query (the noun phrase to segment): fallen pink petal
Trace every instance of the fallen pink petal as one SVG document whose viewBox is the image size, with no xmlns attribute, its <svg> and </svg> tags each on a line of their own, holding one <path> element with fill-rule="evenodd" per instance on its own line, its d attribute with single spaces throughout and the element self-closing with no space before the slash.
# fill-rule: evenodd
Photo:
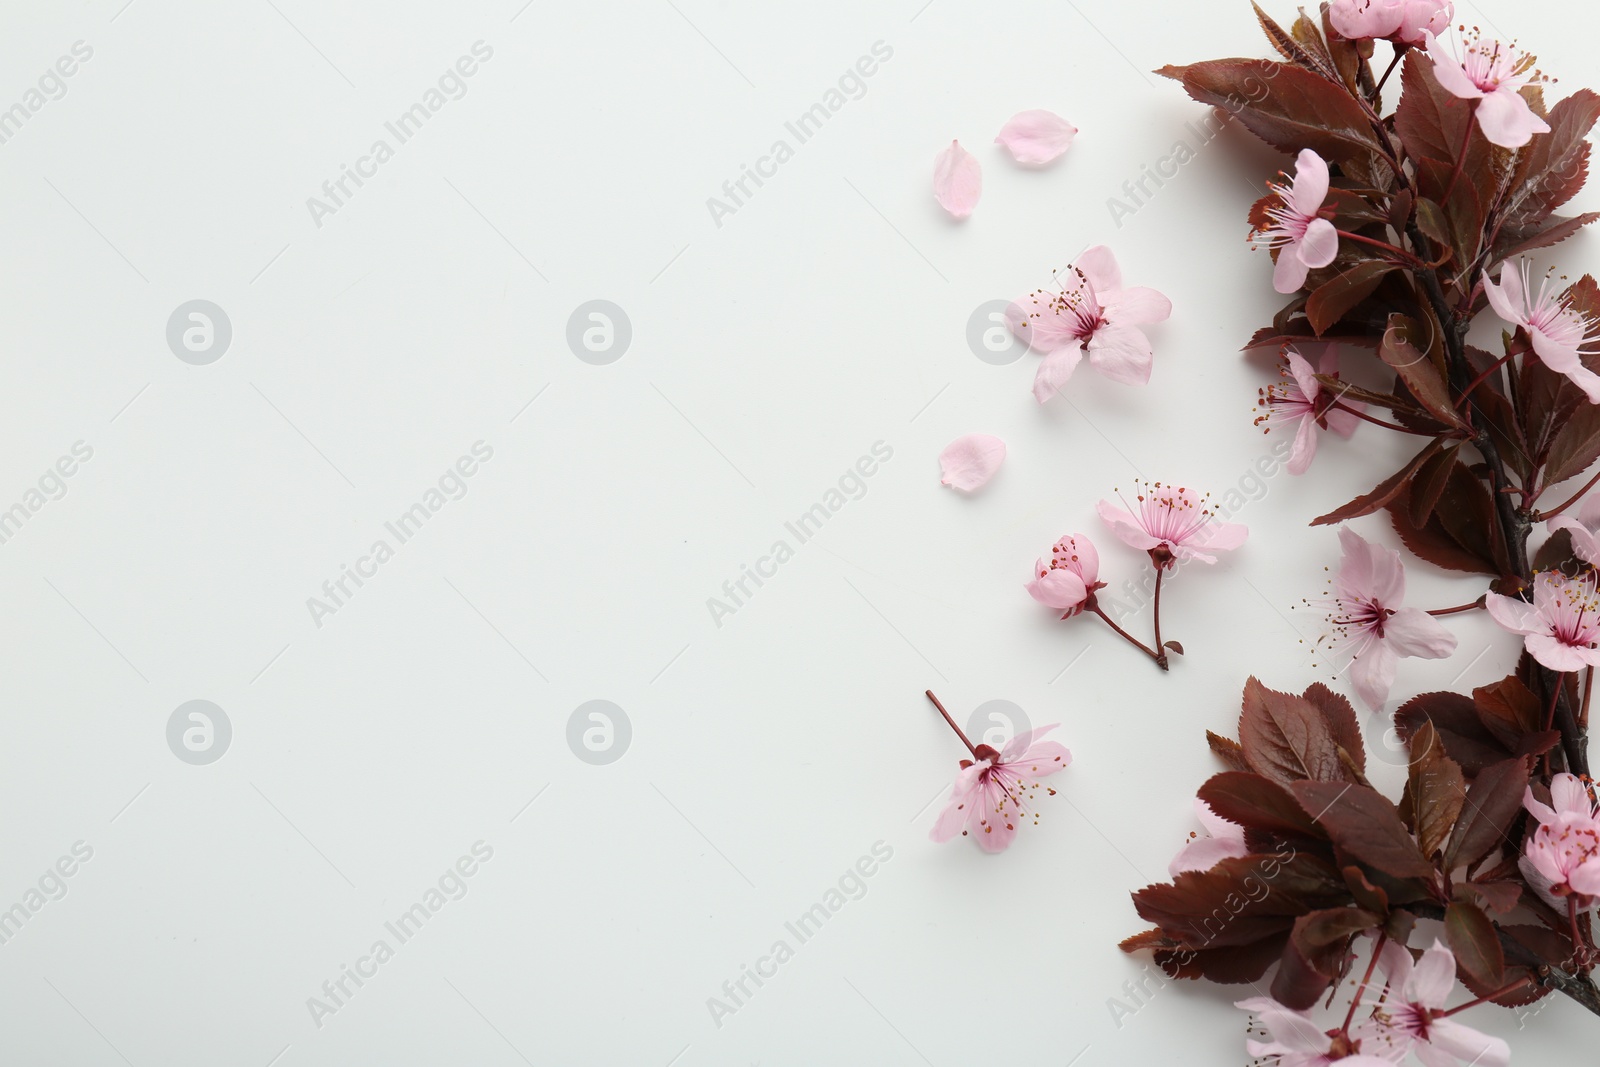
<svg viewBox="0 0 1600 1067">
<path fill-rule="evenodd" d="M 1001 466 L 1006 456 L 1006 443 L 999 438 L 988 434 L 975 433 L 962 436 L 949 444 L 939 456 L 943 485 L 966 492 L 972 492 L 987 484 Z"/>
<path fill-rule="evenodd" d="M 1036 109 L 1023 111 L 1012 117 L 1001 129 L 994 141 L 1007 149 L 1018 163 L 1033 165 L 1043 165 L 1060 157 L 1070 146 L 1078 131 L 1075 126 L 1050 111 Z"/>
<path fill-rule="evenodd" d="M 935 198 L 944 209 L 956 219 L 965 219 L 970 215 L 978 203 L 982 190 L 982 173 L 978 160 L 957 142 L 953 140 L 949 146 L 935 157 L 933 186 Z"/>
</svg>

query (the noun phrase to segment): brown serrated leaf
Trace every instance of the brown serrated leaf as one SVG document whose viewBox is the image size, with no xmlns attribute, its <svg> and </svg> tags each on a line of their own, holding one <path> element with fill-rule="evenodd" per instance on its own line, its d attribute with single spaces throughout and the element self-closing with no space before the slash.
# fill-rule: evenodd
<svg viewBox="0 0 1600 1067">
<path fill-rule="evenodd" d="M 1338 749 L 1328 725 L 1318 710 L 1308 701 L 1301 697 L 1268 689 L 1252 676 L 1245 685 L 1239 731 L 1244 756 L 1254 772 L 1281 785 L 1288 785 L 1298 780 L 1347 781 L 1347 775 L 1338 758 Z"/>
<path fill-rule="evenodd" d="M 1419 468 L 1443 448 L 1445 442 L 1435 437 L 1403 467 L 1380 483 L 1371 491 L 1358 497 L 1335 510 L 1312 520 L 1311 525 L 1329 525 L 1370 514 L 1388 506 L 1406 489 L 1409 481 Z"/>
<path fill-rule="evenodd" d="M 1385 260 L 1364 260 L 1314 289 L 1306 302 L 1306 312 L 1314 330 L 1320 336 L 1376 290 L 1385 275 L 1399 268 Z"/>
<path fill-rule="evenodd" d="M 1206 737 L 1210 750 L 1231 770 L 1249 772 L 1251 768 L 1245 758 L 1242 747 L 1237 742 L 1207 730 Z"/>
<path fill-rule="evenodd" d="M 1439 342 L 1437 332 L 1403 315 L 1393 314 L 1389 319 L 1379 349 L 1380 356 L 1399 376 L 1409 391 L 1432 417 L 1452 428 L 1463 428 L 1465 424 L 1456 408 L 1444 376 L 1430 352 Z"/>
<path fill-rule="evenodd" d="M 1475 904 L 1459 901 L 1447 905 L 1445 921 L 1446 936 L 1459 968 L 1481 985 L 1492 988 L 1503 984 L 1505 964 L 1504 952 L 1494 925 L 1485 913 Z"/>
<path fill-rule="evenodd" d="M 1322 716 L 1335 743 L 1350 755 L 1358 771 L 1365 772 L 1366 757 L 1361 728 L 1351 702 L 1322 683 L 1318 682 L 1309 686 L 1302 695 Z"/>
<path fill-rule="evenodd" d="M 1258 774 L 1233 771 L 1213 775 L 1196 793 L 1218 816 L 1239 826 L 1280 836 L 1286 835 L 1319 838 L 1324 836 L 1314 823 L 1301 812 L 1293 796 L 1282 786 Z"/>
<path fill-rule="evenodd" d="M 1422 853 L 1431 859 L 1444 846 L 1459 816 L 1466 793 L 1465 780 L 1459 765 L 1449 758 L 1439 737 L 1431 722 L 1425 722 L 1410 738 L 1411 759 L 1407 786 L 1412 805 L 1414 826 Z"/>
<path fill-rule="evenodd" d="M 1522 812 L 1523 799 L 1529 777 L 1529 759 L 1521 757 L 1486 766 L 1474 779 L 1467 793 L 1464 812 L 1451 835 L 1445 854 L 1446 867 L 1451 870 L 1472 866 L 1496 849 L 1509 844 L 1509 831 Z"/>
<path fill-rule="evenodd" d="M 1433 865 L 1424 857 L 1406 829 L 1394 805 L 1372 788 L 1345 782 L 1319 781 L 1298 781 L 1289 786 L 1303 810 L 1319 824 L 1342 852 L 1375 870 L 1399 879 L 1430 879 L 1434 873 Z"/>
<path fill-rule="evenodd" d="M 1447 485 L 1457 460 L 1459 448 L 1453 443 L 1444 448 L 1419 469 L 1410 488 L 1407 512 L 1413 525 L 1421 526 L 1427 523 Z"/>
<path fill-rule="evenodd" d="M 1430 724 L 1437 733 L 1446 755 L 1458 764 L 1467 777 L 1475 776 L 1485 768 L 1505 760 L 1511 755 L 1484 725 L 1472 699 L 1464 694 L 1449 692 L 1429 692 L 1413 697 L 1398 708 L 1394 717 L 1397 734 L 1409 743 L 1425 724 Z"/>
</svg>

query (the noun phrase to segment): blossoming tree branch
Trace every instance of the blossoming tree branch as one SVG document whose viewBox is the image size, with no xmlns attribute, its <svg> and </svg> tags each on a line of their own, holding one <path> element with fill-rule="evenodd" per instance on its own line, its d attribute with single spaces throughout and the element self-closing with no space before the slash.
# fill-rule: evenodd
<svg viewBox="0 0 1600 1067">
<path fill-rule="evenodd" d="M 1416 450 L 1397 471 L 1373 471 L 1375 487 L 1312 521 L 1337 527 L 1342 560 L 1317 608 L 1327 614 L 1327 646 L 1362 704 L 1385 710 L 1403 657 L 1445 658 L 1456 650 L 1447 615 L 1484 610 L 1523 651 L 1514 674 L 1468 692 L 1430 692 L 1405 698 L 1392 717 L 1411 761 L 1401 797 L 1393 801 L 1368 782 L 1362 733 L 1352 703 L 1320 683 L 1296 695 L 1249 679 L 1235 740 L 1207 733 L 1223 770 L 1200 786 L 1196 808 L 1206 831 L 1173 860 L 1170 882 L 1138 890 L 1133 903 L 1151 928 L 1122 942 L 1126 952 L 1151 952 L 1170 976 L 1246 984 L 1250 1053 L 1284 1065 L 1401 1063 L 1505 1065 L 1507 1044 L 1464 1024 L 1457 1013 L 1484 1005 L 1518 1007 L 1560 992 L 1600 1015 L 1594 914 L 1600 902 L 1600 816 L 1588 764 L 1587 724 L 1600 643 L 1600 473 L 1580 482 L 1600 456 L 1600 287 L 1587 274 L 1575 281 L 1541 272 L 1532 260 L 1600 216 L 1557 214 L 1584 187 L 1600 96 L 1583 88 L 1559 98 L 1531 55 L 1454 22 L 1452 5 L 1434 0 L 1337 0 L 1285 27 L 1256 7 L 1256 18 L 1280 60 L 1224 59 L 1162 69 L 1199 102 L 1227 107 L 1242 126 L 1287 155 L 1284 169 L 1249 213 L 1253 244 L 1272 258 L 1272 287 L 1289 300 L 1245 346 L 1277 353 L 1283 378 L 1261 391 L 1262 425 L 1293 430 L 1292 473 L 1307 471 L 1322 432 L 1401 434 Z M 1406 555 L 1370 542 L 1351 525 L 1386 520 L 1411 558 L 1482 579 L 1475 601 L 1429 610 L 1406 604 Z M 1037 571 L 1035 596 L 1070 611 L 1079 587 L 1092 587 L 1093 556 L 1066 540 Z M 1475 322 L 1500 333 L 1499 352 L 1468 343 Z"/>
</svg>

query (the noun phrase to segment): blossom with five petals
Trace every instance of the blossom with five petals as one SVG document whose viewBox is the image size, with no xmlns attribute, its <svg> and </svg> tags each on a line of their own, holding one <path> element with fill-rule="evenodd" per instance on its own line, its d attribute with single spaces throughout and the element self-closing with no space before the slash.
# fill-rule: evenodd
<svg viewBox="0 0 1600 1067">
<path fill-rule="evenodd" d="M 1388 990 L 1369 1022 L 1358 1028 L 1365 1049 L 1385 1048 L 1395 1053 L 1397 1060 L 1411 1050 L 1428 1067 L 1508 1067 L 1509 1047 L 1505 1041 L 1462 1024 L 1445 1013 L 1445 1005 L 1456 983 L 1456 962 L 1452 951 L 1436 939 L 1415 963 L 1409 950 L 1391 940 L 1379 954 L 1378 967 L 1386 977 Z"/>
<path fill-rule="evenodd" d="M 1163 321 L 1171 314 L 1171 303 L 1162 293 L 1147 287 L 1125 288 L 1117 261 L 1108 247 L 1097 245 L 1084 252 L 1066 274 L 1059 294 L 1040 290 L 1008 306 L 1007 321 L 1015 334 L 1045 356 L 1036 374 L 1033 391 L 1040 404 L 1061 390 L 1086 352 L 1092 367 L 1111 379 L 1134 386 L 1148 383 L 1154 356 L 1149 340 L 1139 327 Z"/>
<path fill-rule="evenodd" d="M 1530 884 L 1546 902 L 1561 911 L 1566 911 L 1566 898 L 1572 898 L 1581 911 L 1600 903 L 1600 820 L 1594 798 L 1582 780 L 1567 772 L 1554 775 L 1550 784 L 1551 805 L 1538 801 L 1530 788 L 1525 794 L 1524 806 L 1540 824 L 1527 841 L 1519 866 Z"/>
<path fill-rule="evenodd" d="M 1299 352 L 1291 348 L 1285 351 L 1281 382 L 1260 391 L 1258 404 L 1265 412 L 1255 420 L 1258 425 L 1265 424 L 1265 433 L 1274 425 L 1299 423 L 1287 468 L 1292 475 L 1302 474 L 1308 469 L 1316 452 L 1318 427 L 1326 429 L 1347 438 L 1353 434 L 1359 422 L 1358 416 L 1348 409 L 1363 410 L 1364 404 L 1340 399 L 1336 392 L 1317 380 L 1316 374 L 1337 377 L 1339 358 L 1337 345 L 1328 344 L 1316 371 Z"/>
<path fill-rule="evenodd" d="M 1328 611 L 1329 634 L 1324 637 L 1332 651 L 1349 655 L 1351 680 L 1360 698 L 1373 710 L 1383 707 L 1393 682 L 1400 657 L 1438 659 L 1451 655 L 1457 646 L 1456 638 L 1436 619 L 1421 609 L 1403 607 L 1405 588 L 1405 572 L 1398 552 L 1371 543 L 1343 525 L 1339 531 L 1342 553 L 1340 568 L 1331 582 L 1334 595 L 1320 602 Z"/>
<path fill-rule="evenodd" d="M 1215 564 L 1216 558 L 1208 552 L 1235 549 L 1247 540 L 1248 531 L 1245 525 L 1221 522 L 1208 505 L 1209 494 L 1198 494 L 1188 488 L 1168 486 L 1158 483 L 1140 483 L 1136 496 L 1137 509 L 1121 508 L 1104 499 L 1098 503 L 1098 513 L 1119 539 L 1132 547 L 1148 552 L 1158 567 L 1174 568 L 1179 561 L 1195 560 Z"/>
<path fill-rule="evenodd" d="M 1053 545 L 1050 560 L 1038 559 L 1035 565 L 1035 577 L 1026 586 L 1027 591 L 1037 601 L 1063 613 L 1062 618 L 1070 617 L 1083 611 L 1096 590 L 1104 588 L 1105 583 L 1098 581 L 1098 555 L 1094 545 L 1083 534 L 1065 536 Z"/>
<path fill-rule="evenodd" d="M 1039 740 L 1060 724 L 1051 724 L 1016 735 L 999 751 L 984 743 L 975 747 L 976 761 L 963 759 L 950 796 L 929 836 L 936 842 L 948 841 L 959 833 L 973 836 L 982 850 L 998 853 L 1008 847 L 1016 835 L 1016 822 L 1026 815 L 1040 786 L 1038 779 L 1057 773 L 1071 762 L 1071 752 L 1058 742 Z"/>
<path fill-rule="evenodd" d="M 1546 121 L 1533 112 L 1520 90 L 1538 77 L 1533 70 L 1534 57 L 1499 42 L 1475 37 L 1466 44 L 1463 57 L 1458 59 L 1445 49 L 1432 31 L 1425 31 L 1423 37 L 1429 58 L 1433 61 L 1433 72 L 1441 87 L 1458 98 L 1476 102 L 1475 115 L 1477 123 L 1487 140 L 1500 147 L 1514 149 L 1525 146 L 1536 133 L 1549 133 L 1551 128 Z"/>
<path fill-rule="evenodd" d="M 1496 622 L 1511 632 L 1525 635 L 1525 648 L 1538 662 L 1554 671 L 1571 672 L 1586 666 L 1600 666 L 1600 599 L 1596 593 L 1596 581 L 1593 572 L 1581 578 L 1569 578 L 1557 572 L 1545 571 L 1534 575 L 1533 603 L 1495 593 L 1487 594 L 1485 606 Z"/>
<path fill-rule="evenodd" d="M 1531 292 L 1527 262 L 1525 258 L 1519 265 L 1502 263 L 1498 285 L 1486 276 L 1483 280 L 1485 295 L 1498 316 L 1526 330 L 1536 354 L 1552 371 L 1564 375 L 1586 393 L 1591 403 L 1600 403 L 1600 376 L 1588 369 L 1581 357 L 1595 353 L 1586 350 L 1586 340 L 1597 324 L 1591 317 L 1572 306 L 1570 293 L 1554 294 L 1549 291 L 1550 278 L 1543 281 L 1536 295 Z"/>
<path fill-rule="evenodd" d="M 1278 205 L 1266 209 L 1270 225 L 1252 234 L 1252 241 L 1262 240 L 1267 246 L 1279 250 L 1273 279 L 1275 291 L 1286 294 L 1297 291 L 1304 285 L 1309 270 L 1328 266 L 1337 256 L 1339 239 L 1333 223 L 1320 215 L 1329 187 L 1329 169 L 1325 160 L 1312 149 L 1303 149 L 1297 159 L 1295 176 L 1284 184 L 1268 182 L 1268 187 L 1277 195 Z"/>
</svg>

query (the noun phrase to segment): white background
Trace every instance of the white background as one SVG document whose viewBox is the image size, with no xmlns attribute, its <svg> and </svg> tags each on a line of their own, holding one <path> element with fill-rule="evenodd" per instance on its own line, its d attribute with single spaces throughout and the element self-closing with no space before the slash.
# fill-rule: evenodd
<svg viewBox="0 0 1600 1067">
<path fill-rule="evenodd" d="M 1272 375 L 1237 349 L 1275 307 L 1267 259 L 1245 247 L 1245 210 L 1282 159 L 1229 131 L 1118 228 L 1105 203 L 1206 113 L 1153 67 L 1267 50 L 1246 4 L 737 4 L 712 0 L 323 5 L 287 0 L 12 3 L 0 23 L 0 108 L 81 40 L 94 54 L 0 151 L 5 378 L 0 395 L 0 509 L 17 502 L 80 439 L 94 455 L 0 550 L 6 645 L 0 780 L 0 908 L 18 900 L 79 840 L 94 854 L 0 951 L 0 1061 L 18 1064 L 683 1064 L 1240 1063 L 1239 989 L 1172 985 L 1116 1026 L 1107 1002 L 1147 963 L 1114 947 L 1141 926 L 1127 894 L 1156 879 L 1192 828 L 1192 790 L 1215 769 L 1202 730 L 1233 731 L 1244 678 L 1295 689 L 1333 672 L 1307 653 L 1320 619 L 1290 606 L 1320 591 L 1337 539 L 1304 523 L 1387 475 L 1409 447 L 1373 427 L 1324 448 L 1309 478 L 1271 477 L 1240 514 L 1251 541 L 1215 568 L 1185 572 L 1171 587 L 1163 629 L 1189 651 L 1164 677 L 1090 618 L 1059 624 L 1021 590 L 1032 559 L 1069 530 L 1095 537 L 1114 586 L 1143 564 L 1098 527 L 1093 503 L 1138 475 L 1228 491 L 1273 444 L 1250 425 L 1255 390 Z M 994 367 L 968 350 L 967 318 L 982 302 L 1021 295 L 1094 243 L 1112 244 L 1129 279 L 1172 296 L 1149 387 L 1130 390 L 1081 369 L 1061 398 L 1041 407 L 1028 394 L 1036 357 Z M 1074 750 L 1042 820 L 999 857 L 926 836 L 961 749 L 920 695 L 932 686 L 962 718 L 986 699 L 1012 700 Z M 1536 50 L 1565 89 L 1600 80 L 1590 9 L 1548 0 L 1496 1 L 1460 14 Z M 481 39 L 494 56 L 345 206 L 316 226 L 305 203 Z M 706 605 L 879 440 L 894 451 L 866 488 L 720 628 Z M 306 604 L 480 440 L 494 458 L 335 615 L 315 625 Z M 313 1023 L 308 1001 L 480 839 L 494 857 L 335 1014 Z M 880 839 L 894 858 L 720 1028 L 706 1005 Z M 894 54 L 766 186 L 717 227 L 705 205 L 880 40 Z M 1394 697 L 1500 677 L 1516 646 L 1468 616 L 1453 660 L 1403 664 Z M 1083 131 L 1056 166 L 1026 171 L 989 142 L 1013 112 L 1055 109 Z M 1472 1013 L 1531 1064 L 1572 1052 L 1596 1024 L 1561 1002 L 1519 1031 L 1510 1013 Z M 939 487 L 935 455 L 955 435 L 981 429 L 1010 442 L 1006 468 L 972 499 Z M 932 156 L 957 137 L 983 162 L 984 198 L 965 224 L 944 218 L 929 193 Z M 168 315 L 197 297 L 225 308 L 234 338 L 221 360 L 194 367 L 167 348 Z M 568 315 L 593 298 L 624 307 L 634 340 L 610 366 L 580 362 L 565 343 Z M 634 733 L 622 760 L 591 767 L 567 747 L 568 716 L 591 698 L 622 706 Z M 219 762 L 192 767 L 167 747 L 167 718 L 192 698 L 225 708 L 234 736 Z M 1411 602 L 1427 608 L 1471 600 L 1482 583 L 1415 566 Z M 1397 782 L 1379 716 L 1367 722 L 1376 778 Z M 1559 250 L 1567 274 L 1595 268 L 1594 237 Z"/>
</svg>

